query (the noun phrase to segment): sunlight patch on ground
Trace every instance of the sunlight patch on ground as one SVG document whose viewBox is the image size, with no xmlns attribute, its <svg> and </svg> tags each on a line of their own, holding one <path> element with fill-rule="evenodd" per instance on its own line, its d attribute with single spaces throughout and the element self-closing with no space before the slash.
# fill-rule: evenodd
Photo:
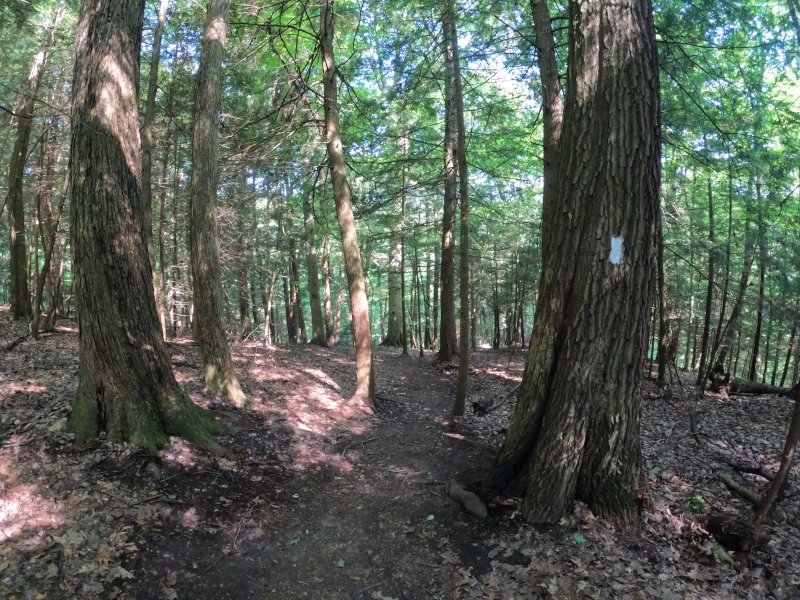
<svg viewBox="0 0 800 600">
<path fill-rule="evenodd" d="M 319 380 L 323 383 L 333 388 L 338 392 L 340 391 L 340 386 L 322 370 L 313 368 L 304 368 L 303 372 Z"/>
<path fill-rule="evenodd" d="M 184 440 L 182 438 L 172 437 L 170 446 L 161 452 L 161 457 L 165 463 L 170 463 L 179 465 L 185 468 L 192 467 L 196 465 L 198 459 L 195 449 Z"/>
<path fill-rule="evenodd" d="M 297 440 L 292 443 L 293 449 L 293 456 L 292 469 L 299 471 L 304 471 L 316 467 L 330 467 L 344 473 L 348 473 L 352 471 L 353 467 L 352 463 L 344 457 L 338 454 L 331 453 L 315 445 L 310 444 Z"/>
<path fill-rule="evenodd" d="M 0 543 L 4 543 L 25 533 L 45 529 L 52 529 L 63 525 L 65 520 L 62 514 L 61 506 L 58 502 L 42 497 L 33 485 L 18 485 L 4 490 L 0 496 Z"/>
</svg>

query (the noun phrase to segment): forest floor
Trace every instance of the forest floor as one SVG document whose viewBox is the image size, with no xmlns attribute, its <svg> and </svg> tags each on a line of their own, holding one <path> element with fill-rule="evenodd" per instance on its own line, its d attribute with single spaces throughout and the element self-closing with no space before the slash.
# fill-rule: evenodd
<svg viewBox="0 0 800 600">
<path fill-rule="evenodd" d="M 792 407 L 788 399 L 770 396 L 692 399 L 676 383 L 667 395 L 645 386 L 642 441 L 651 495 L 638 532 L 618 530 L 580 505 L 558 527 L 536 528 L 523 523 L 513 501 L 486 497 L 490 514 L 484 522 L 467 514 L 444 493 L 444 484 L 451 476 L 477 492 L 512 412 L 513 398 L 485 416 L 468 415 L 449 428 L 456 369 L 433 365 L 432 355 L 404 357 L 395 349 L 376 348 L 379 405 L 373 416 L 347 410 L 354 372 L 351 350 L 299 346 L 266 349 L 256 344 L 238 344 L 233 350 L 241 382 L 253 406 L 238 412 L 203 396 L 198 348 L 186 339 L 168 345 L 178 379 L 193 399 L 236 429 L 220 440 L 228 455 L 214 456 L 176 440 L 156 457 L 103 439 L 76 449 L 65 426 L 77 382 L 77 334 L 73 323 L 63 322 L 57 331 L 7 347 L 26 333 L 25 326 L 11 323 L 7 310 L 0 310 L 0 597 L 11 599 L 275 599 L 372 600 L 579 598 L 800 598 L 800 473 L 795 466 L 791 485 L 756 549 L 732 562 L 698 523 L 711 510 L 748 516 L 748 506 L 723 487 L 717 475 L 727 472 L 756 490 L 764 481 L 732 472 L 729 462 L 747 462 L 775 471 Z M 473 355 L 470 401 L 510 390 L 521 378 L 525 353 L 482 350 Z M 689 414 L 694 414 L 699 438 L 690 434 Z"/>
</svg>

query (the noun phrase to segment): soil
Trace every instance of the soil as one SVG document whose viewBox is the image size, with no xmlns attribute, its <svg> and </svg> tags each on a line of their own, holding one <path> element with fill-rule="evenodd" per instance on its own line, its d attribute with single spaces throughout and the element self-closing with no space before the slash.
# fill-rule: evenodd
<svg viewBox="0 0 800 600">
<path fill-rule="evenodd" d="M 676 380 L 669 397 L 649 386 L 644 393 L 643 449 L 649 481 L 649 496 L 640 531 L 619 531 L 580 505 L 558 527 L 534 528 L 522 522 L 515 499 L 487 496 L 481 486 L 514 407 L 513 389 L 522 376 L 524 351 L 480 350 L 473 355 L 469 401 L 496 398 L 490 413 L 451 419 L 456 367 L 434 364 L 433 354 L 402 356 L 398 348 L 375 348 L 379 400 L 372 416 L 351 407 L 354 367 L 351 349 L 238 343 L 233 357 L 251 408 L 239 411 L 203 395 L 198 347 L 186 339 L 168 343 L 177 377 L 194 401 L 208 408 L 231 429 L 219 439 L 227 454 L 215 456 L 177 440 L 156 456 L 102 438 L 77 448 L 65 426 L 77 380 L 77 336 L 74 323 L 62 322 L 58 330 L 35 340 L 0 310 L 0 598 L 245 599 L 363 599 L 800 597 L 797 472 L 758 548 L 734 561 L 702 527 L 702 515 L 719 509 L 747 516 L 748 506 L 725 489 L 716 477 L 723 456 L 754 462 L 774 472 L 792 403 L 773 396 L 724 401 L 712 395 L 696 403 Z M 470 516 L 444 493 L 450 477 L 482 496 L 490 511 L 486 521 Z M 709 443 L 700 447 L 688 430 L 688 413 L 695 414 Z M 737 475 L 755 490 L 764 481 Z"/>
</svg>

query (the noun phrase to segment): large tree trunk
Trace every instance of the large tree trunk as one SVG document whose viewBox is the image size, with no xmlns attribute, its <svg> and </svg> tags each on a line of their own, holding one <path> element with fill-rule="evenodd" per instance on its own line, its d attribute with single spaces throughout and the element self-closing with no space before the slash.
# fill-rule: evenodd
<svg viewBox="0 0 800 600">
<path fill-rule="evenodd" d="M 570 1 L 569 76 L 554 201 L 563 209 L 559 231 L 552 231 L 553 216 L 543 221 L 543 234 L 553 241 L 552 251 L 546 251 L 534 329 L 517 407 L 495 464 L 496 483 L 515 483 L 524 494 L 523 512 L 530 521 L 556 523 L 569 509 L 574 499 L 585 500 L 594 511 L 627 522 L 635 521 L 634 489 L 639 479 L 639 391 L 654 278 L 660 149 L 658 67 L 650 0 L 624 0 L 613 4 L 598 0 Z"/>
<path fill-rule="evenodd" d="M 355 343 L 356 367 L 356 389 L 353 400 L 363 408 L 371 410 L 375 392 L 369 307 L 355 220 L 353 214 L 351 196 L 346 174 L 346 168 L 339 126 L 336 74 L 337 70 L 333 47 L 333 0 L 320 0 L 320 34 L 323 68 L 325 126 L 329 165 L 338 220 L 341 234 L 346 273 L 348 282 Z"/>
<path fill-rule="evenodd" d="M 219 175 L 218 154 L 218 116 L 221 106 L 221 71 L 227 32 L 227 20 L 230 8 L 230 0 L 209 0 L 206 26 L 201 46 L 200 68 L 195 103 L 192 148 L 191 215 L 190 217 L 193 299 L 195 310 L 195 325 L 193 329 L 200 346 L 205 368 L 206 394 L 221 395 L 236 407 L 243 407 L 248 403 L 236 377 L 228 345 L 222 312 L 224 304 L 218 246 L 216 204 Z"/>
<path fill-rule="evenodd" d="M 79 382 L 70 423 L 78 441 L 88 440 L 104 430 L 111 439 L 123 440 L 152 449 L 165 445 L 169 435 L 179 435 L 214 448 L 214 419 L 188 399 L 176 382 L 160 338 L 144 226 L 144 207 L 141 201 L 141 166 L 138 111 L 139 63 L 144 0 L 118 0 L 112 3 L 95 0 L 82 0 L 78 24 L 73 89 L 70 171 L 71 221 L 75 291 L 78 305 L 80 352 Z"/>
<path fill-rule="evenodd" d="M 9 167 L 7 204 L 9 208 L 10 221 L 9 225 L 10 243 L 10 292 L 11 314 L 14 319 L 28 319 L 32 313 L 32 309 L 28 279 L 28 271 L 24 211 L 23 182 L 28 155 L 28 149 L 33 123 L 34 110 L 41 81 L 55 37 L 56 30 L 62 19 L 66 6 L 62 1 L 56 11 L 53 22 L 35 56 L 16 112 L 17 125 L 15 141 Z"/>
<path fill-rule="evenodd" d="M 447 73 L 452 75 L 453 101 L 457 137 L 456 152 L 459 184 L 460 218 L 459 294 L 460 300 L 459 365 L 453 415 L 463 416 L 468 384 L 470 299 L 469 288 L 469 231 L 468 168 L 467 164 L 463 93 L 462 87 L 454 0 L 446 0 L 442 17 L 445 43 L 446 62 L 453 63 Z"/>
<path fill-rule="evenodd" d="M 440 298 L 441 306 L 439 344 L 437 359 L 441 361 L 449 361 L 457 352 L 456 346 L 455 303 L 455 236 L 456 188 L 458 167 L 457 156 L 458 139 L 457 112 L 454 83 L 455 75 L 454 55 L 452 51 L 454 40 L 449 37 L 455 35 L 447 21 L 449 11 L 445 8 L 442 13 L 444 40 L 444 55 L 445 77 L 444 87 L 445 99 L 444 168 L 444 193 L 441 254 L 441 293 Z M 449 0 L 444 0 L 446 7 Z"/>
</svg>

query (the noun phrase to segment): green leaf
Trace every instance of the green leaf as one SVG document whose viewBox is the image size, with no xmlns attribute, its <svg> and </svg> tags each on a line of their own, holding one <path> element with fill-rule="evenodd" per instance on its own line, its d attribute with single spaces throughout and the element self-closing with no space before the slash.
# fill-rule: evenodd
<svg viewBox="0 0 800 600">
<path fill-rule="evenodd" d="M 433 514 L 429 514 L 428 516 L 427 514 L 426 520 L 431 521 L 433 521 L 435 517 L 434 516 Z"/>
<path fill-rule="evenodd" d="M 572 537 L 575 542 L 582 545 L 586 543 L 586 539 L 582 534 L 578 533 L 574 533 Z"/>
<path fill-rule="evenodd" d="M 343 559 L 339 559 L 337 563 L 337 567 L 340 568 L 344 568 L 345 566 L 345 560 Z"/>
<path fill-rule="evenodd" d="M 297 545 L 299 543 L 301 538 L 299 537 L 295 537 L 297 538 L 293 538 L 288 541 L 288 545 L 291 546 Z"/>
<path fill-rule="evenodd" d="M 653 467 L 650 471 L 650 475 L 653 477 L 657 477 L 661 472 L 661 469 L 658 467 Z"/>
</svg>

